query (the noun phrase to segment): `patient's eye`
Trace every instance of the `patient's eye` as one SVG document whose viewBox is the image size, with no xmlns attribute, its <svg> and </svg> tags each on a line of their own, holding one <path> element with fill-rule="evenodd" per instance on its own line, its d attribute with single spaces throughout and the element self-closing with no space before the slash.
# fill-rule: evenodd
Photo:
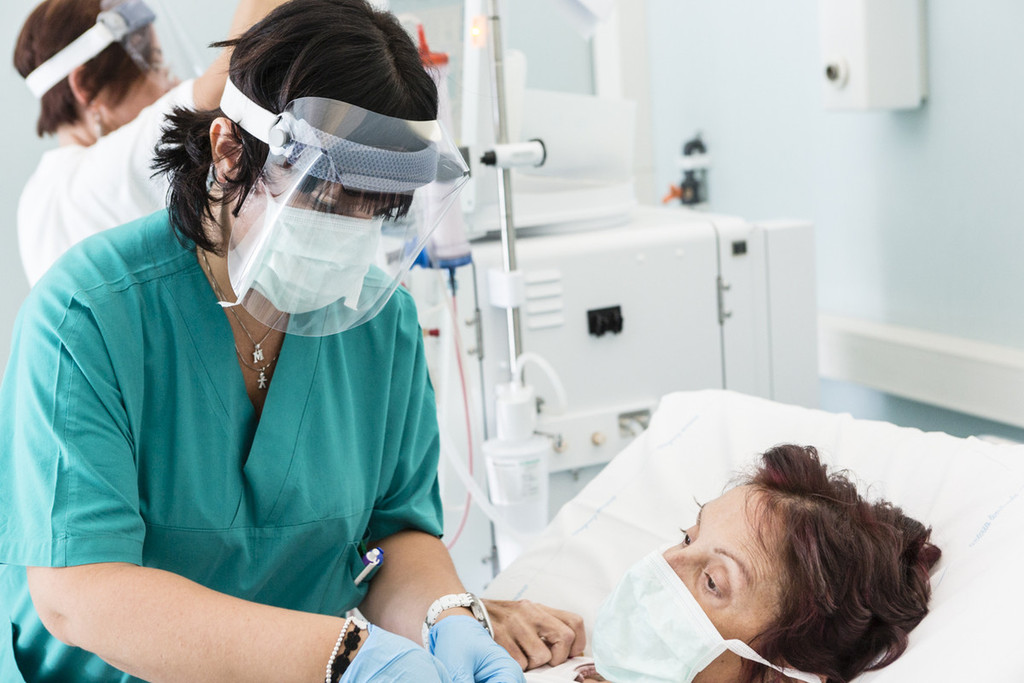
<svg viewBox="0 0 1024 683">
<path fill-rule="evenodd" d="M 708 589 L 715 593 L 719 593 L 719 589 L 716 583 L 710 574 L 705 573 L 706 578 L 706 582 Z"/>
</svg>

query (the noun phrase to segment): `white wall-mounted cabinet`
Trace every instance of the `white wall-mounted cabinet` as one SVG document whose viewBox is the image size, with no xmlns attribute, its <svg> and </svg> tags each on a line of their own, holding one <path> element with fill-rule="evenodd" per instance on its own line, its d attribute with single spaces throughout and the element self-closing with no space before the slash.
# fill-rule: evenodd
<svg viewBox="0 0 1024 683">
<path fill-rule="evenodd" d="M 920 107 L 927 95 L 927 72 L 925 30 L 925 0 L 819 0 L 821 59 L 820 70 L 825 108 L 840 110 L 892 109 L 910 109 Z"/>
</svg>

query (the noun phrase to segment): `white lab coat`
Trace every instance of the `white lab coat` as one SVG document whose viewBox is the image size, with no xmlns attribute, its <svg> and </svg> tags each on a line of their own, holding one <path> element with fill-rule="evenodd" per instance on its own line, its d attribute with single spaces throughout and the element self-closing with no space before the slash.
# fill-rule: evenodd
<svg viewBox="0 0 1024 683">
<path fill-rule="evenodd" d="M 71 246 L 86 237 L 152 213 L 165 206 L 168 183 L 165 176 L 153 177 L 151 168 L 154 148 L 160 137 L 165 115 L 177 106 L 194 107 L 192 80 L 181 83 L 143 111 L 131 122 L 104 136 L 91 146 L 67 145 L 46 152 L 25 187 L 20 198 L 17 217 L 20 254 L 30 286 Z"/>
</svg>

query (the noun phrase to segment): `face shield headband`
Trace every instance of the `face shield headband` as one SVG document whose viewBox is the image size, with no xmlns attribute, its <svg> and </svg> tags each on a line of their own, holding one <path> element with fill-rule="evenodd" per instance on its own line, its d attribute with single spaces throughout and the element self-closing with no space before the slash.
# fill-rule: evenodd
<svg viewBox="0 0 1024 683">
<path fill-rule="evenodd" d="M 241 305 L 262 323 L 293 335 L 322 336 L 347 330 L 373 318 L 385 305 L 468 178 L 468 167 L 448 135 L 436 121 L 411 121 L 384 116 L 337 100 L 312 97 L 294 99 L 279 115 L 268 111 L 251 101 L 229 79 L 220 106 L 229 119 L 269 146 L 270 152 L 259 179 L 241 207 L 231 230 L 227 251 L 228 270 L 236 300 L 221 305 Z"/>
<path fill-rule="evenodd" d="M 143 73 L 147 73 L 155 67 L 154 54 L 160 51 L 153 44 L 151 27 L 157 17 L 151 6 L 142 0 L 127 0 L 116 3 L 109 0 L 102 5 L 103 9 L 97 17 L 96 24 L 52 57 L 33 70 L 26 78 L 26 84 L 36 97 L 40 98 L 77 68 L 100 54 L 105 48 L 114 43 L 120 43 Z"/>
</svg>

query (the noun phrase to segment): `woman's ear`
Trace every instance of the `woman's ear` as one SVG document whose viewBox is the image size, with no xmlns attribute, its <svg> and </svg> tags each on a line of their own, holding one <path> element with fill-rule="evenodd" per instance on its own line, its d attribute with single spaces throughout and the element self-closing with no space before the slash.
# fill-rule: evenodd
<svg viewBox="0 0 1024 683">
<path fill-rule="evenodd" d="M 68 83 L 79 110 L 79 115 L 81 119 L 90 123 L 94 134 L 97 139 L 101 137 L 112 129 L 110 122 L 112 118 L 101 93 L 92 94 L 86 91 L 83 81 L 83 66 L 78 66 L 68 75 Z"/>
<path fill-rule="evenodd" d="M 220 181 L 233 177 L 242 149 L 240 141 L 235 131 L 235 123 L 226 117 L 218 117 L 211 125 L 209 134 L 212 157 L 217 177 Z"/>
<path fill-rule="evenodd" d="M 70 88 L 75 99 L 78 104 L 83 111 L 90 105 L 93 98 L 90 94 L 86 92 L 83 82 L 83 78 L 84 66 L 78 66 L 71 71 L 67 78 Z"/>
</svg>

